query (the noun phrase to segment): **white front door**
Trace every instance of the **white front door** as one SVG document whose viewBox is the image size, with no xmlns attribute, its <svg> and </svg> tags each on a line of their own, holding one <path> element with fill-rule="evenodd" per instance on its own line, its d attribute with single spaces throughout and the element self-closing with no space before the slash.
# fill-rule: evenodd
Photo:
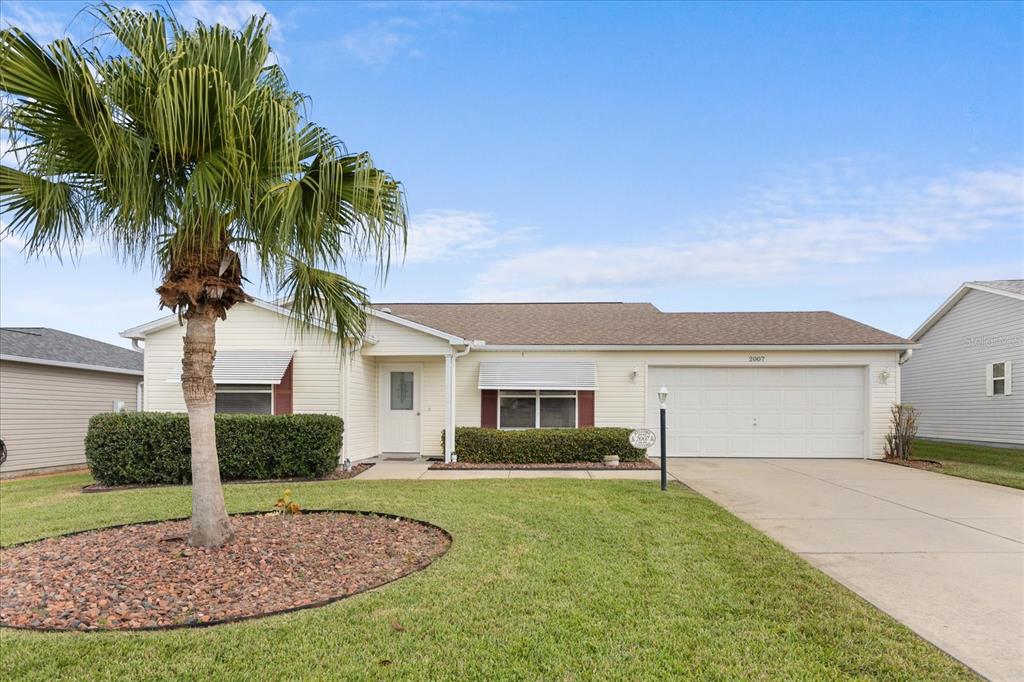
<svg viewBox="0 0 1024 682">
<path fill-rule="evenodd" d="M 661 385 L 669 390 L 666 413 L 668 456 L 732 457 L 759 457 L 860 458 L 866 455 L 865 370 L 861 367 L 650 367 L 648 377 L 647 424 L 657 432 L 660 420 L 657 393 Z M 660 445 L 656 444 L 647 453 L 653 456 L 659 453 Z"/>
<path fill-rule="evenodd" d="M 418 453 L 420 449 L 420 406 L 419 367 L 415 365 L 382 365 L 380 369 L 380 420 L 379 427 L 381 451 L 387 453 Z"/>
</svg>

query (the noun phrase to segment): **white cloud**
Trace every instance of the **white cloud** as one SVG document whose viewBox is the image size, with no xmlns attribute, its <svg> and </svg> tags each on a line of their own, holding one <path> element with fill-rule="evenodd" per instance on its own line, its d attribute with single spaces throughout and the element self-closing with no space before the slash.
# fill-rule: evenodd
<svg viewBox="0 0 1024 682">
<path fill-rule="evenodd" d="M 267 14 L 272 24 L 277 25 L 273 15 L 262 3 L 251 0 L 220 1 L 208 0 L 186 0 L 175 7 L 175 13 L 181 18 L 191 16 L 206 24 L 220 24 L 235 30 L 240 30 L 252 16 Z"/>
<path fill-rule="evenodd" d="M 437 210 L 417 214 L 411 217 L 408 235 L 405 262 L 410 264 L 448 261 L 468 255 L 484 253 L 520 240 L 529 232 L 529 228 L 503 228 L 485 214 L 469 211 Z"/>
<path fill-rule="evenodd" d="M 499 260 L 479 276 L 467 295 L 476 300 L 521 300 L 619 298 L 626 292 L 648 292 L 688 284 L 735 286 L 822 284 L 838 280 L 853 267 L 864 268 L 889 255 L 918 253 L 940 243 L 966 239 L 997 228 L 1024 228 L 1024 169 L 1014 168 L 960 172 L 946 177 L 899 181 L 878 181 L 845 167 L 835 171 L 819 167 L 757 192 L 748 204 L 726 215 L 704 221 L 702 231 L 666 234 L 654 244 L 618 243 L 556 246 L 522 253 Z"/>
<path fill-rule="evenodd" d="M 387 64 L 400 52 L 416 52 L 409 47 L 412 39 L 408 31 L 411 22 L 399 17 L 384 21 L 375 21 L 347 33 L 341 37 L 341 45 L 350 53 L 368 66 L 379 68 Z"/>
<path fill-rule="evenodd" d="M 1 23 L 4 27 L 11 25 L 19 28 L 27 33 L 40 44 L 46 44 L 58 38 L 66 36 L 68 32 L 68 22 L 57 13 L 42 9 L 39 4 L 22 2 L 18 0 L 6 0 L 3 4 L 0 13 Z"/>
<path fill-rule="evenodd" d="M 379 70 L 398 57 L 422 57 L 425 51 L 416 44 L 424 39 L 451 38 L 461 29 L 466 27 L 474 16 L 514 10 L 514 5 L 502 2 L 486 2 L 435 1 L 431 2 L 374 2 L 365 4 L 364 8 L 376 10 L 382 13 L 393 13 L 387 18 L 374 20 L 365 25 L 346 32 L 337 43 L 362 63 Z"/>
</svg>

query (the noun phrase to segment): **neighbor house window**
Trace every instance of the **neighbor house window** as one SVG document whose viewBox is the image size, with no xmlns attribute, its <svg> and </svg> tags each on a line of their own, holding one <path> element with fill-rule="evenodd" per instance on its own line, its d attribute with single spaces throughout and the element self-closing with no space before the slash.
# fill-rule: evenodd
<svg viewBox="0 0 1024 682">
<path fill-rule="evenodd" d="M 1007 361 L 994 363 L 987 366 L 987 394 L 991 396 L 1009 395 L 1012 391 L 1011 382 L 1011 363 Z"/>
<path fill-rule="evenodd" d="M 538 390 L 530 391 L 499 391 L 499 404 L 498 429 L 563 428 L 577 428 L 577 391 Z"/>
<path fill-rule="evenodd" d="M 273 414 L 273 385 L 219 384 L 216 388 L 216 413 L 224 413 Z"/>
</svg>

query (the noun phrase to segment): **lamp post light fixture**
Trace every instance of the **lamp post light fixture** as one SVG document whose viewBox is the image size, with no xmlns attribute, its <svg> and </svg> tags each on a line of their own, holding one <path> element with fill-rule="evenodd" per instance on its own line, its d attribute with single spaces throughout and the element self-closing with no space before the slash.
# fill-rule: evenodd
<svg viewBox="0 0 1024 682">
<path fill-rule="evenodd" d="M 660 446 L 661 468 L 661 490 L 667 490 L 667 454 L 666 431 L 666 406 L 669 393 L 667 387 L 663 386 L 658 390 L 658 396 L 660 408 Z"/>
</svg>

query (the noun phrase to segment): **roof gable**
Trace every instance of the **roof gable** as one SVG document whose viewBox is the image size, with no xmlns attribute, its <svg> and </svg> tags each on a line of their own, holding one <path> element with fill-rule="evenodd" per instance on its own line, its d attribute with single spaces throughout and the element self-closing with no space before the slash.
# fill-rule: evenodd
<svg viewBox="0 0 1024 682">
<path fill-rule="evenodd" d="M 378 310 L 370 308 L 369 314 L 401 326 L 407 327 L 423 333 L 443 339 L 451 343 L 460 344 L 464 343 L 462 338 L 440 330 Z M 120 332 L 121 337 L 136 339 L 144 339 L 146 335 L 174 325 L 178 324 L 178 315 L 171 314 L 141 325 Z M 291 317 L 291 310 L 287 307 L 258 299 L 238 305 L 249 305 L 287 317 Z M 334 325 L 320 321 L 312 321 L 311 325 L 334 332 Z"/>
<path fill-rule="evenodd" d="M 1024 301 L 1024 280 L 993 280 L 989 281 L 973 281 L 964 283 L 930 316 L 913 333 L 910 338 L 917 343 L 931 328 L 966 296 L 970 291 L 975 290 L 997 295 L 1004 296 Z"/>
</svg>

